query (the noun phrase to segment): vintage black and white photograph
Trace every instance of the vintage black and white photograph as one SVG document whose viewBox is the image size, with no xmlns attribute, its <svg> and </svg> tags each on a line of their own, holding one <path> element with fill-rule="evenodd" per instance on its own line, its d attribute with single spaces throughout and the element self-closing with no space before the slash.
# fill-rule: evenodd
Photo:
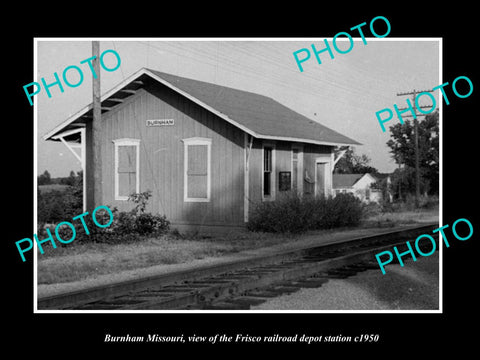
<svg viewBox="0 0 480 360">
<path fill-rule="evenodd" d="M 441 230 L 442 107 L 470 96 L 471 80 L 460 72 L 457 78 L 442 78 L 442 38 L 394 38 L 375 36 L 365 28 L 365 36 L 314 38 L 35 38 L 35 79 L 25 88 L 25 106 L 35 105 L 36 239 L 17 244 L 21 257 L 34 253 L 35 312 L 122 312 L 268 312 L 442 312 L 442 251 L 446 251 L 443 236 L 452 242 L 467 238 L 472 227 L 468 219 L 460 219 Z M 377 35 L 386 31 L 378 19 Z"/>
</svg>

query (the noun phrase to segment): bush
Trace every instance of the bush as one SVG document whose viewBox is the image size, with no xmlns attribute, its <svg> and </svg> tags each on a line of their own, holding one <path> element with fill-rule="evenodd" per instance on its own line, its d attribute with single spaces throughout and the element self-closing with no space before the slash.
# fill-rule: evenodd
<svg viewBox="0 0 480 360">
<path fill-rule="evenodd" d="M 138 236 L 159 235 L 169 230 L 170 223 L 165 216 L 155 215 L 145 212 L 146 205 L 152 192 L 148 191 L 143 193 L 133 194 L 129 197 L 129 201 L 135 202 L 136 206 L 129 212 L 120 211 L 116 208 L 110 208 L 113 214 L 113 222 L 109 227 L 103 228 L 97 226 L 93 220 L 91 214 L 84 216 L 85 226 L 88 230 L 89 234 L 87 234 L 82 222 L 78 220 L 71 222 L 72 218 L 82 213 L 82 210 L 69 218 L 64 218 L 60 221 L 69 221 L 74 225 L 76 234 L 75 241 L 81 242 L 121 243 L 138 239 Z M 72 236 L 72 230 L 67 224 L 58 229 L 58 234 L 60 238 L 68 241 Z M 110 220 L 110 216 L 107 211 L 100 210 L 96 212 L 96 219 L 99 224 L 107 224 Z M 46 237 L 47 233 L 44 227 L 41 225 L 37 232 L 37 236 L 41 239 Z M 55 236 L 55 226 L 49 228 L 54 238 Z"/>
<path fill-rule="evenodd" d="M 432 209 L 436 208 L 439 204 L 439 197 L 436 195 L 431 195 L 429 196 L 428 195 L 420 197 L 419 202 L 419 204 L 420 208 L 425 209 Z"/>
<path fill-rule="evenodd" d="M 382 205 L 382 212 L 396 212 L 409 211 L 424 210 L 428 210 L 436 208 L 439 204 L 439 199 L 437 195 L 421 195 L 418 202 L 419 204 L 418 208 L 416 208 L 415 203 L 415 196 L 412 194 L 408 194 L 401 200 L 397 200 L 391 203 L 384 202 Z"/>
<path fill-rule="evenodd" d="M 156 234 L 164 232 L 168 230 L 170 224 L 165 215 L 161 216 L 155 215 L 148 213 L 142 213 L 136 217 L 135 222 L 135 232 L 141 235 L 151 234 L 154 233 Z"/>
<path fill-rule="evenodd" d="M 312 211 L 313 223 L 312 229 L 326 229 L 347 226 L 356 226 L 359 224 L 363 214 L 363 206 L 360 200 L 351 194 L 345 194 L 341 193 L 336 195 L 336 197 L 327 197 L 314 198 L 313 201 Z"/>
<path fill-rule="evenodd" d="M 268 202 L 263 202 L 255 206 L 251 214 L 249 222 L 247 226 L 249 230 L 254 231 L 290 233 L 300 233 L 309 230 L 325 229 L 346 226 L 355 226 L 359 224 L 363 213 L 363 207 L 360 200 L 349 194 L 338 194 L 335 198 L 329 197 L 302 197 L 294 193 L 288 193 L 280 196 L 276 201 Z"/>
<path fill-rule="evenodd" d="M 166 218 L 166 216 L 154 215 L 150 213 L 145 213 L 145 211 L 148 200 L 151 196 L 151 191 L 149 190 L 142 193 L 134 193 L 130 195 L 128 200 L 133 202 L 137 205 L 130 212 L 124 213 L 119 213 L 119 218 L 123 220 L 119 221 L 119 226 L 125 230 L 142 235 L 157 234 L 167 231 L 169 228 L 170 223 Z"/>
<path fill-rule="evenodd" d="M 251 214 L 249 221 L 247 225 L 248 229 L 252 231 L 277 232 L 285 233 L 286 232 L 298 233 L 307 230 L 308 222 L 304 220 L 308 217 L 305 213 L 306 207 L 302 198 L 292 193 L 288 193 L 285 195 L 281 196 L 275 201 L 268 201 L 257 204 L 254 210 Z"/>
<path fill-rule="evenodd" d="M 68 218 L 63 221 L 69 221 L 74 225 L 76 234 L 74 242 L 83 243 L 87 242 L 110 243 L 124 242 L 132 237 L 131 233 L 121 232 L 113 230 L 113 225 L 115 221 L 115 209 L 112 211 L 114 215 L 114 222 L 109 227 L 105 228 L 98 227 L 94 222 L 90 214 L 83 217 L 85 224 L 85 229 L 83 223 L 79 220 L 72 221 Z M 55 226 L 49 228 L 54 238 L 60 236 L 60 238 L 68 241 L 72 236 L 72 229 L 67 225 L 58 228 L 58 236 L 54 235 Z M 105 210 L 105 216 L 102 216 L 101 211 L 96 211 L 96 220 L 101 224 L 108 224 L 110 217 Z M 56 241 L 57 245 L 62 243 Z M 47 236 L 46 231 L 43 236 Z M 86 229 L 88 229 L 88 235 L 86 230 Z"/>
<path fill-rule="evenodd" d="M 52 190 L 44 193 L 39 190 L 37 194 L 37 217 L 39 222 L 48 223 L 52 223 L 64 221 L 66 219 L 71 218 L 81 213 L 82 213 L 82 193 L 78 194 L 75 188 L 70 187 L 64 190 Z"/>
<path fill-rule="evenodd" d="M 387 201 L 382 201 L 379 203 L 375 202 L 371 202 L 363 204 L 363 214 L 364 218 L 368 218 L 369 217 L 378 215 L 385 211 L 384 209 L 388 207 L 391 203 Z"/>
</svg>

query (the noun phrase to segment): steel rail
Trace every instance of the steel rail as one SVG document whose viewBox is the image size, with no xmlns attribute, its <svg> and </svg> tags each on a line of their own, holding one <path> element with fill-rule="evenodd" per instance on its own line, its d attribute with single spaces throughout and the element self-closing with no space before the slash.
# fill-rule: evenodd
<svg viewBox="0 0 480 360">
<path fill-rule="evenodd" d="M 317 272 L 325 269 L 365 257 L 372 253 L 372 249 L 361 250 L 376 242 L 382 244 L 375 248 L 377 252 L 407 240 L 416 235 L 430 232 L 438 226 L 435 222 L 423 225 L 417 225 L 396 230 L 383 232 L 371 235 L 350 238 L 340 241 L 332 241 L 318 245 L 306 245 L 292 249 L 279 251 L 266 255 L 259 255 L 213 265 L 206 265 L 184 270 L 106 285 L 42 298 L 38 298 L 38 310 L 65 309 L 169 309 L 181 308 L 193 303 L 200 303 L 258 287 L 265 286 L 273 281 L 290 279 L 300 274 L 304 275 Z M 318 258 L 326 251 L 344 253 L 336 258 L 326 259 L 319 263 Z M 312 261 L 301 266 L 287 266 L 298 260 L 312 255 Z M 249 269 L 257 273 L 253 276 L 243 275 L 243 282 L 238 282 L 238 274 Z M 268 272 L 270 277 L 261 277 L 261 267 L 266 270 L 269 266 L 278 267 L 278 271 L 263 270 Z M 213 285 L 204 279 L 218 277 Z M 219 275 L 224 277 L 223 283 L 218 279 Z M 181 289 L 188 289 L 182 293 Z M 205 287 L 200 283 L 204 281 Z"/>
</svg>

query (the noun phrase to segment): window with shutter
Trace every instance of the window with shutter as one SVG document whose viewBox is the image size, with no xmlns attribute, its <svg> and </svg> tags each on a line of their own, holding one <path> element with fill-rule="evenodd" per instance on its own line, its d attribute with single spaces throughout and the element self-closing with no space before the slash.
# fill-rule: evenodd
<svg viewBox="0 0 480 360">
<path fill-rule="evenodd" d="M 272 169 L 272 148 L 268 147 L 264 147 L 264 183 L 263 190 L 264 188 L 263 195 L 266 196 L 270 196 L 271 194 L 271 190 L 272 186 L 271 181 L 272 175 L 271 177 Z"/>
<path fill-rule="evenodd" d="M 276 181 L 275 166 L 275 148 L 273 144 L 264 143 L 263 148 L 263 167 L 262 190 L 262 200 L 275 200 L 275 185 Z"/>
<path fill-rule="evenodd" d="M 130 194 L 139 192 L 139 140 L 133 139 L 120 139 L 114 140 L 115 150 L 115 200 L 127 200 Z"/>
<path fill-rule="evenodd" d="M 204 138 L 191 138 L 189 139 L 184 139 L 184 182 L 184 201 L 189 202 L 206 202 L 210 201 L 210 182 L 211 176 L 210 171 L 211 167 L 210 163 L 211 153 L 211 140 Z"/>
</svg>

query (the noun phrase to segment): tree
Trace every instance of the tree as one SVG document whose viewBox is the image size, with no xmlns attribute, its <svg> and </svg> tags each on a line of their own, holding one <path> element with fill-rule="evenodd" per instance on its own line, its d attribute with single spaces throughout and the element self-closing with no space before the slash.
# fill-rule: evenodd
<svg viewBox="0 0 480 360">
<path fill-rule="evenodd" d="M 38 191 L 37 204 L 37 212 L 39 224 L 46 223 L 53 223 L 60 222 L 78 215 L 83 212 L 83 175 L 82 171 L 78 171 L 76 177 L 74 172 L 69 173 L 73 179 L 73 183 L 67 188 L 59 190 L 44 191 Z M 60 178 L 64 180 L 69 178 Z"/>
<path fill-rule="evenodd" d="M 334 173 L 341 174 L 355 174 L 374 173 L 378 173 L 377 169 L 369 165 L 371 160 L 368 156 L 364 154 L 360 155 L 355 154 L 354 148 L 348 147 L 345 153 L 335 166 Z M 337 157 L 343 149 L 340 148 L 335 150 L 335 156 Z"/>
<path fill-rule="evenodd" d="M 75 184 L 76 180 L 76 176 L 74 171 L 72 170 L 71 169 L 69 176 L 67 177 L 60 178 L 60 184 L 62 184 L 72 186 Z"/>
<path fill-rule="evenodd" d="M 418 121 L 419 166 L 420 172 L 420 183 L 421 191 L 433 194 L 438 194 L 439 164 L 439 115 L 437 110 L 434 113 L 427 115 L 423 121 Z M 411 170 L 415 168 L 415 149 L 414 126 L 413 121 L 405 119 L 404 124 L 399 123 L 390 127 L 391 138 L 387 143 L 391 150 L 392 157 L 398 165 L 403 166 L 404 170 L 402 172 L 403 182 L 410 183 L 416 180 L 407 178 L 411 176 L 415 177 L 415 172 Z M 410 187 L 407 187 L 409 192 L 411 191 Z"/>
<path fill-rule="evenodd" d="M 46 169 L 43 174 L 39 175 L 37 178 L 37 184 L 40 185 L 44 185 L 51 184 L 51 177 L 48 171 Z"/>
</svg>

